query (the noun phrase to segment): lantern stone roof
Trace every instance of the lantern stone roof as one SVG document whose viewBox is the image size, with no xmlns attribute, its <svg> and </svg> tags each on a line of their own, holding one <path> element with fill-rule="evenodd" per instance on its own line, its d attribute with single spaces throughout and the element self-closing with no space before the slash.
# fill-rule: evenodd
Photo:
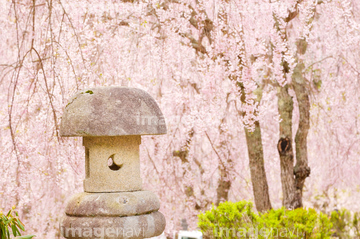
<svg viewBox="0 0 360 239">
<path fill-rule="evenodd" d="M 60 131 L 60 135 L 64 137 L 81 136 L 110 136 L 133 135 L 151 135 L 166 134 L 166 129 L 165 120 L 159 107 L 153 98 L 146 92 L 140 89 L 134 88 L 113 86 L 109 87 L 101 87 L 86 89 L 79 92 L 72 98 L 66 106 L 61 120 Z"/>
</svg>

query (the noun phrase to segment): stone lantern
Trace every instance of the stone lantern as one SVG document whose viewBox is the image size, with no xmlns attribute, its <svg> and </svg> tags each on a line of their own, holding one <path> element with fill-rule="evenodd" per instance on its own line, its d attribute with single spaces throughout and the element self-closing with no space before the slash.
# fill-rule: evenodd
<svg viewBox="0 0 360 239">
<path fill-rule="evenodd" d="M 155 135 L 167 133 L 163 114 L 154 99 L 147 93 L 141 89 L 122 87 L 99 87 L 84 90 L 76 94 L 69 102 L 65 108 L 60 127 L 60 135 L 64 137 L 83 137 L 83 144 L 85 148 L 85 161 L 86 177 L 84 181 L 84 192 L 76 194 L 69 200 L 60 226 L 62 234 L 65 238 L 147 238 L 160 235 L 165 230 L 165 217 L 158 211 L 160 206 L 157 196 L 151 192 L 142 190 L 142 182 L 140 174 L 139 147 L 141 143 L 141 135 Z"/>
</svg>

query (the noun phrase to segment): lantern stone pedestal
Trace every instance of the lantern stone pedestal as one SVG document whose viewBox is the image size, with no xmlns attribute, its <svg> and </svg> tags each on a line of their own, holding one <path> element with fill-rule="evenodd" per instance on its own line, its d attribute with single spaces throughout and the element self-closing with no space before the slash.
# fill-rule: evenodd
<svg viewBox="0 0 360 239">
<path fill-rule="evenodd" d="M 83 137 L 83 144 L 85 148 L 85 161 L 86 177 L 84 181 L 84 192 L 76 194 L 69 200 L 60 227 L 62 235 L 66 238 L 90 239 L 95 238 L 147 238 L 160 235 L 165 229 L 165 218 L 159 211 L 160 203 L 156 195 L 149 191 L 142 191 L 142 181 L 140 175 L 139 146 L 141 142 L 141 135 L 166 134 L 166 128 L 164 118 L 160 109 L 152 97 L 147 93 L 139 89 L 120 87 L 100 87 L 81 91 L 76 94 L 69 102 L 64 111 L 61 123 L 60 135 L 64 137 Z"/>
</svg>

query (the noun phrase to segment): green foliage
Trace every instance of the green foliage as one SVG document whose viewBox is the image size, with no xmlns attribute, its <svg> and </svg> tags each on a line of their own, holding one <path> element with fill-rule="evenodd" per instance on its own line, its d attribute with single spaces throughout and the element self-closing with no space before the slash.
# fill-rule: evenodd
<svg viewBox="0 0 360 239">
<path fill-rule="evenodd" d="M 331 229 L 332 225 L 329 219 L 326 214 L 316 212 L 313 208 L 308 209 L 300 208 L 293 210 L 286 210 L 285 208 L 281 208 L 275 210 L 273 209 L 261 215 L 263 225 L 265 229 L 264 231 L 268 231 L 269 238 L 330 238 L 331 234 L 332 234 Z"/>
<path fill-rule="evenodd" d="M 84 93 L 93 94 L 93 91 L 89 90 Z"/>
<path fill-rule="evenodd" d="M 333 225 L 334 231 L 335 231 L 334 236 L 344 239 L 349 238 L 360 238 L 360 213 L 356 211 L 352 217 L 351 212 L 346 209 L 340 209 L 342 210 L 333 211 L 331 214 L 331 221 Z M 350 231 L 352 231 L 354 235 L 350 235 Z"/>
<path fill-rule="evenodd" d="M 354 215 L 352 225 L 354 229 L 354 232 L 357 238 L 360 238 L 360 212 L 358 212 L 354 213 Z"/>
<path fill-rule="evenodd" d="M 233 203 L 229 202 L 222 203 L 216 208 L 214 207 L 210 210 L 198 215 L 199 219 L 198 225 L 204 235 L 204 238 L 277 238 L 304 238 L 308 239 L 323 238 L 330 238 L 332 231 L 332 225 L 327 215 L 317 212 L 313 209 L 305 209 L 301 208 L 293 210 L 287 210 L 283 208 L 269 211 L 263 214 L 258 214 L 253 211 L 253 206 L 251 202 L 243 201 Z"/>
<path fill-rule="evenodd" d="M 35 236 L 33 235 L 21 236 L 20 230 L 23 231 L 25 230 L 23 223 L 20 220 L 17 212 L 13 210 L 16 208 L 14 206 L 7 214 L 3 214 L 2 210 L 1 212 L 0 210 L 0 238 L 3 239 L 8 239 L 12 238 L 10 236 L 12 235 L 17 238 L 20 239 L 30 239 Z"/>
<path fill-rule="evenodd" d="M 251 202 L 243 201 L 234 203 L 230 202 L 225 202 L 220 204 L 217 208 L 213 207 L 210 211 L 207 211 L 198 215 L 199 219 L 198 225 L 201 229 L 204 235 L 204 238 L 237 238 L 235 229 L 239 228 L 243 229 L 247 232 L 257 227 L 259 220 L 259 216 L 253 212 L 253 206 Z"/>
<path fill-rule="evenodd" d="M 349 228 L 351 219 L 351 215 L 349 211 L 345 209 L 344 209 L 337 211 L 333 211 L 331 214 L 331 221 L 333 225 L 333 227 L 335 231 L 335 235 L 341 238 L 348 238 L 350 237 L 349 232 Z"/>
</svg>

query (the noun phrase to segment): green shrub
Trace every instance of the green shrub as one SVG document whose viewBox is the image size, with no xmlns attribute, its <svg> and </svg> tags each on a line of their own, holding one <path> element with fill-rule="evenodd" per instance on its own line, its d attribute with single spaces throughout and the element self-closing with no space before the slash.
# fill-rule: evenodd
<svg viewBox="0 0 360 239">
<path fill-rule="evenodd" d="M 330 238 L 332 231 L 331 232 L 332 225 L 327 215 L 316 212 L 313 208 L 308 209 L 300 208 L 293 210 L 286 210 L 285 208 L 281 208 L 275 210 L 273 209 L 261 215 L 263 225 L 265 229 L 263 231 L 268 232 L 265 234 L 270 236 L 266 238 Z"/>
<path fill-rule="evenodd" d="M 259 217 L 253 210 L 253 206 L 251 202 L 244 201 L 234 202 L 236 203 L 228 202 L 220 203 L 217 208 L 214 207 L 210 210 L 205 212 L 198 215 L 199 219 L 198 225 L 203 233 L 204 238 L 238 238 L 237 234 L 242 233 L 235 230 L 243 229 L 247 232 L 257 227 L 259 222 Z"/>
<path fill-rule="evenodd" d="M 323 238 L 329 238 L 332 233 L 331 229 L 332 225 L 327 215 L 317 212 L 313 209 L 305 209 L 301 208 L 293 210 L 287 210 L 283 208 L 269 211 L 263 214 L 258 214 L 253 211 L 253 206 L 251 202 L 243 201 L 233 203 L 229 202 L 222 203 L 216 208 L 214 207 L 210 210 L 198 215 L 199 220 L 198 225 L 204 235 L 204 238 L 277 238 L 304 238 L 308 239 Z"/>
<path fill-rule="evenodd" d="M 333 227 L 335 231 L 334 236 L 336 236 L 342 238 L 350 238 L 349 227 L 351 227 L 351 214 L 348 210 L 344 209 L 340 210 L 331 212 L 331 221 L 333 225 Z"/>
<path fill-rule="evenodd" d="M 331 223 L 332 221 L 334 232 L 335 230 L 334 236 L 338 237 L 342 239 L 353 238 L 360 238 L 360 214 L 359 212 L 355 212 L 352 217 L 350 210 L 344 209 L 340 209 L 342 210 L 337 210 L 332 212 L 331 215 Z M 349 233 L 352 231 L 354 233 Z"/>
<path fill-rule="evenodd" d="M 1 212 L 0 210 L 0 238 L 3 239 L 10 239 L 11 234 L 18 239 L 30 239 L 35 236 L 33 235 L 21 236 L 20 230 L 24 231 L 25 229 L 23 224 L 20 220 L 16 211 L 14 211 L 15 207 L 12 207 L 7 214 L 3 214 L 2 210 Z"/>
<path fill-rule="evenodd" d="M 358 212 L 354 213 L 354 215 L 352 225 L 354 229 L 354 232 L 356 236 L 356 238 L 360 238 L 360 212 Z"/>
</svg>

